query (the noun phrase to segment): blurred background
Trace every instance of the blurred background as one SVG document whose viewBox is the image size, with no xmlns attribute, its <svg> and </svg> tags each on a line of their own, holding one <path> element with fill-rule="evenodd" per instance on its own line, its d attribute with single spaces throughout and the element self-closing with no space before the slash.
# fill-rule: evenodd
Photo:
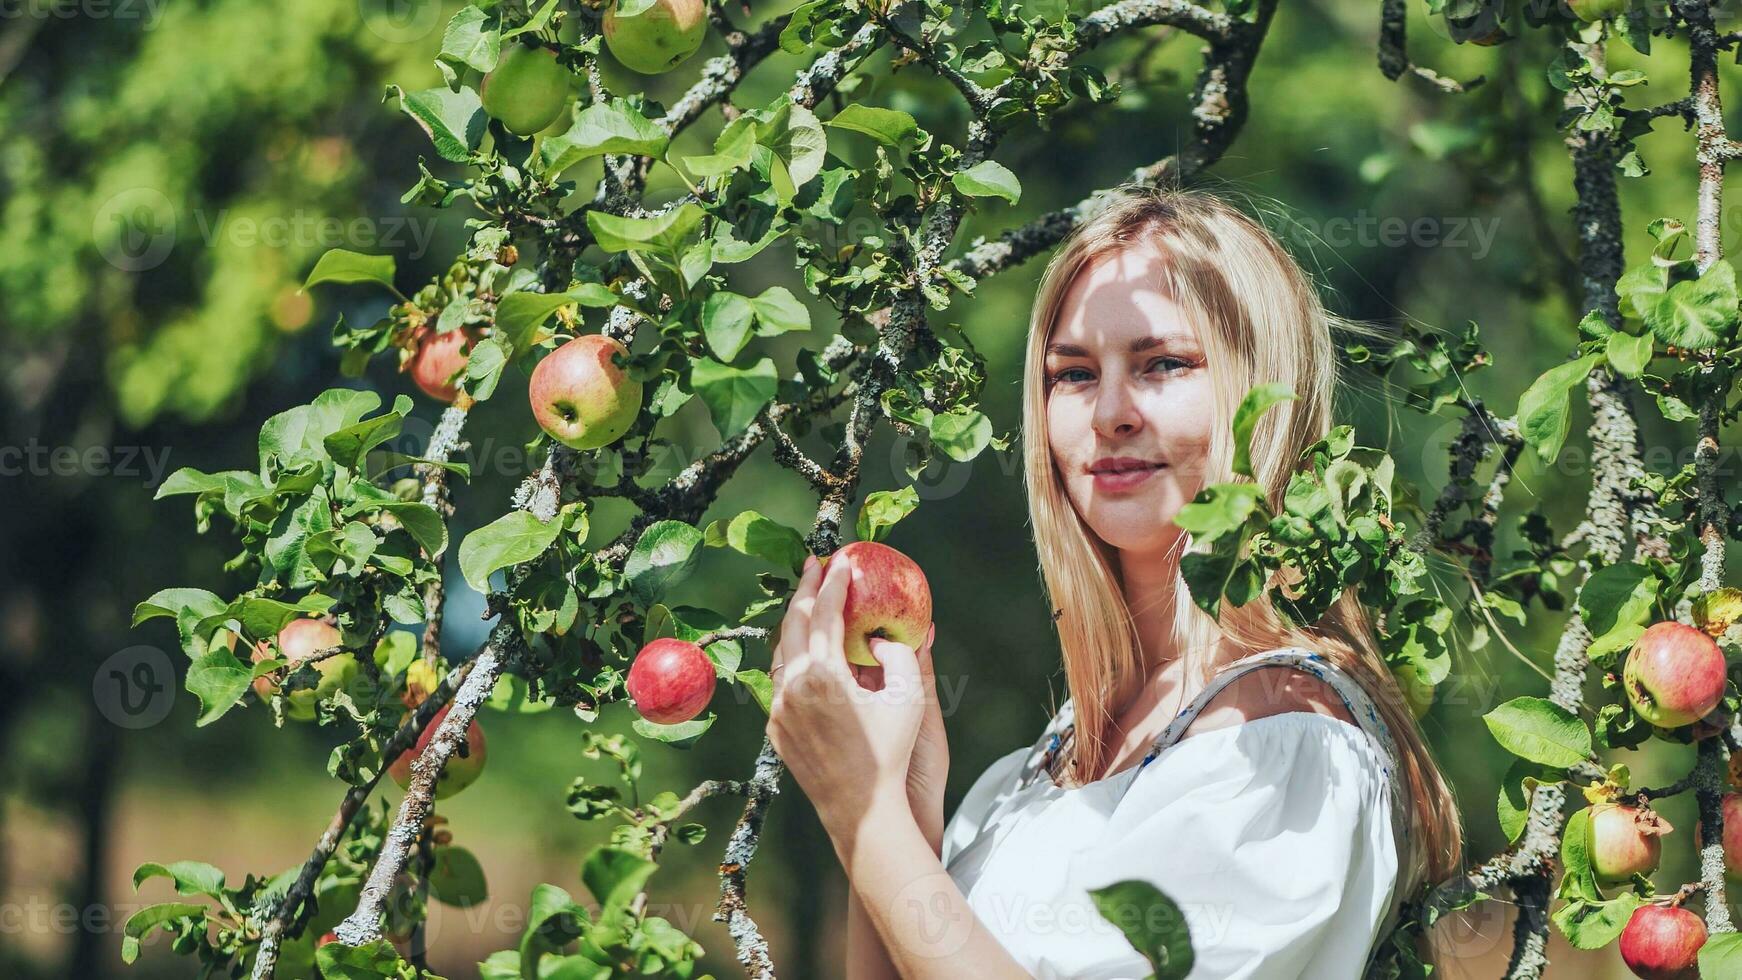
<svg viewBox="0 0 1742 980">
<path fill-rule="evenodd" d="M 444 175 L 423 134 L 381 96 L 386 83 L 433 87 L 442 27 L 457 5 L 429 0 L 302 0 L 286 7 L 242 0 L 12 0 L 0 10 L 0 542 L 0 975 L 12 977 L 173 977 L 195 968 L 157 939 L 132 968 L 120 964 L 121 924 L 132 910 L 170 895 L 162 880 L 134 891 L 130 874 L 142 861 L 207 860 L 231 876 L 274 874 L 303 861 L 341 795 L 323 765 L 336 734 L 305 724 L 277 730 L 257 707 L 200 730 L 169 621 L 129 628 L 132 606 L 163 586 L 236 591 L 226 529 L 198 536 L 186 498 L 153 503 L 154 486 L 177 467 L 247 467 L 261 421 L 342 381 L 328 335 L 336 315 L 372 321 L 388 301 L 364 289 L 298 290 L 315 257 L 330 247 L 396 255 L 406 292 L 441 272 L 464 240 L 467 213 L 401 206 L 421 158 Z M 1266 222 L 1321 280 L 1332 308 L 1351 317 L 1451 331 L 1476 320 L 1496 365 L 1469 378 L 1469 389 L 1508 415 L 1526 383 L 1571 351 L 1580 310 L 1568 301 L 1572 181 L 1544 69 L 1555 48 L 1540 32 L 1497 47 L 1457 46 L 1412 2 L 1412 57 L 1460 79 L 1488 78 L 1469 96 L 1386 82 L 1376 67 L 1377 6 L 1358 0 L 1284 3 L 1257 65 L 1250 121 L 1211 179 L 1231 193 L 1266 199 Z M 922 506 L 890 538 L 927 568 L 937 597 L 937 660 L 952 746 L 951 806 L 991 759 L 1034 738 L 1064 686 L 1026 522 L 1017 447 L 922 474 Z M 440 805 L 453 833 L 488 869 L 490 902 L 465 911 L 437 907 L 430 928 L 431 966 L 449 977 L 475 976 L 478 959 L 517 942 L 532 885 L 548 880 L 581 895 L 577 859 L 607 828 L 573 820 L 562 801 L 576 774 L 605 775 L 577 755 L 579 720 L 555 710 L 537 715 L 486 714 L 491 760 L 478 787 Z M 1100 48 L 1091 59 L 1126 86 L 1120 103 L 1014 131 L 997 154 L 1023 181 L 1020 206 L 988 200 L 970 220 L 963 242 L 1070 203 L 1173 151 L 1184 133 L 1199 41 L 1155 31 Z M 1492 800 L 1505 764 L 1479 716 L 1506 696 L 1541 692 L 1560 620 L 1537 613 L 1484 646 L 1465 650 L 1424 726 L 1458 788 L 1473 856 L 1501 847 Z M 789 779 L 750 874 L 751 903 L 786 977 L 838 977 L 845 885 L 813 814 Z M 987 281 L 945 313 L 991 362 L 986 407 L 1001 435 L 1017 426 L 1021 346 L 1041 258 Z M 528 467 L 523 371 L 476 415 L 453 540 L 499 513 Z M 697 813 L 714 833 L 698 848 L 667 850 L 652 906 L 700 939 L 720 976 L 739 976 L 725 932 L 711 920 L 719 846 L 739 807 L 722 798 Z M 1425 498 L 1442 483 L 1456 419 L 1414 416 L 1379 385 L 1357 380 L 1343 406 L 1368 445 L 1386 445 Z M 1621 183 L 1630 261 L 1644 255 L 1650 218 L 1693 218 L 1692 142 L 1671 120 L 1641 144 L 1652 175 Z M 644 786 L 682 790 L 703 778 L 747 776 L 763 727 L 755 705 L 720 699 L 721 723 L 691 752 L 649 745 Z M 1574 439 L 1552 471 L 1525 457 L 1509 496 L 1509 516 L 1538 506 L 1562 534 L 1576 523 L 1588 481 L 1582 400 L 1575 399 Z M 761 454 L 726 488 L 712 517 L 751 506 L 801 528 L 815 509 L 806 486 Z M 942 139 L 960 142 L 960 100 L 921 67 L 909 66 L 855 97 L 909 111 Z M 1450 977 L 1497 977 L 1509 948 L 1507 905 L 1490 901 L 1445 927 L 1459 953 Z M 712 550 L 686 587 L 694 603 L 745 601 L 755 588 L 746 558 Z M 1654 103 L 1683 94 L 1685 51 L 1664 42 L 1646 59 L 1617 44 L 1612 67 L 1644 67 Z M 655 79 L 607 70 L 610 85 L 671 100 L 722 45 L 716 36 L 682 69 Z M 454 583 L 444 642 L 451 657 L 482 641 L 481 601 Z M 732 272 L 743 293 L 796 280 L 790 248 L 772 248 Z M 1692 441 L 1645 415 L 1646 462 L 1661 473 L 1691 458 Z M 885 428 L 868 457 L 866 491 L 900 485 L 906 447 Z M 1557 939 L 1550 976 L 1623 977 L 1615 954 L 1576 954 Z M 740 89 L 740 106 L 773 98 L 800 60 L 777 52 Z M 667 424 L 694 457 L 717 439 L 698 400 Z M 1692 753 L 1665 746 L 1628 760 L 1644 782 L 1680 774 Z M 387 394 L 414 390 L 380 357 L 366 383 Z M 1665 858 L 1663 883 L 1695 876 L 1691 846 Z M 760 1 L 728 16 L 747 26 L 795 5 Z M 435 412 L 423 398 L 405 449 L 426 437 Z M 1438 585 L 1461 590 L 1458 568 L 1438 561 Z M 714 111 L 688 140 L 703 147 L 720 121 Z M 1691 831 L 1694 814 L 1675 800 L 1666 816 Z M 598 162 L 572 172 L 589 195 Z M 600 724 L 627 729 L 621 705 Z"/>
</svg>

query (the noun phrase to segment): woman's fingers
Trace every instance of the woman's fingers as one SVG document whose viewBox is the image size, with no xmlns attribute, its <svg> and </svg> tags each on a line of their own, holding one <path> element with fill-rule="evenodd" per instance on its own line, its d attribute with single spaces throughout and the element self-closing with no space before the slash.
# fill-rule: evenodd
<svg viewBox="0 0 1742 980">
<path fill-rule="evenodd" d="M 817 660 L 817 666 L 831 670 L 838 669 L 844 675 L 846 662 L 843 649 L 845 597 L 851 574 L 849 558 L 837 557 L 828 562 L 811 614 L 809 640 L 807 654 Z"/>
<path fill-rule="evenodd" d="M 811 613 L 822 577 L 822 566 L 814 556 L 807 555 L 798 585 L 782 619 L 771 656 L 770 676 L 773 695 L 777 698 L 784 684 L 783 669 L 801 654 L 809 638 Z"/>
</svg>

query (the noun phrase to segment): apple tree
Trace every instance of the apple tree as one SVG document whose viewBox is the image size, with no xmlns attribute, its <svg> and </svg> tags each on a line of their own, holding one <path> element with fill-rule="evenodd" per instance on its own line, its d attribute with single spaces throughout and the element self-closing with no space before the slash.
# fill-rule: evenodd
<svg viewBox="0 0 1742 980">
<path fill-rule="evenodd" d="M 885 538 L 920 502 L 912 486 L 861 495 L 866 441 L 883 422 L 918 442 L 910 480 L 935 456 L 963 462 L 1012 444 L 980 407 L 986 363 L 963 333 L 934 319 L 989 277 L 1047 252 L 1109 193 L 957 247 L 965 216 L 1019 201 L 1022 182 L 996 155 L 1006 133 L 1116 100 L 1121 84 L 1082 58 L 1113 37 L 1144 32 L 1202 42 L 1188 130 L 1170 156 L 1131 164 L 1134 184 L 1191 183 L 1230 150 L 1252 110 L 1247 89 L 1278 7 L 1274 0 L 946 3 L 941 0 L 813 0 L 749 28 L 702 0 L 479 2 L 456 13 L 432 54 L 445 84 L 388 95 L 443 163 L 408 162 L 405 201 L 464 211 L 470 241 L 439 280 L 402 284 L 393 256 L 331 250 L 312 265 L 310 289 L 379 289 L 386 314 L 332 330 L 348 373 L 395 358 L 444 410 L 417 456 L 391 451 L 415 403 L 343 386 L 262 422 L 257 456 L 226 472 L 177 471 L 157 495 L 190 497 L 200 530 L 235 536 L 235 595 L 169 587 L 139 604 L 135 620 L 173 620 L 205 724 L 241 724 L 237 708 L 330 730 L 337 809 L 302 866 L 239 878 L 198 861 L 142 865 L 134 880 L 167 877 L 185 900 L 144 908 L 125 927 L 124 956 L 158 929 L 209 972 L 360 977 L 425 976 L 419 926 L 431 901 L 465 906 L 482 894 L 487 872 L 433 809 L 486 765 L 479 709 L 554 704 L 574 713 L 586 758 L 611 764 L 615 780 L 577 779 L 567 805 L 578 818 L 612 822 L 611 841 L 580 858 L 590 904 L 551 884 L 537 888 L 521 942 L 480 965 L 485 977 L 693 976 L 700 946 L 646 905 L 665 848 L 710 846 L 693 811 L 722 796 L 743 806 L 721 849 L 717 912 L 750 976 L 774 977 L 776 960 L 753 918 L 748 876 L 783 769 L 767 742 L 741 773 L 680 791 L 641 786 L 642 753 L 694 745 L 714 723 L 706 701 L 720 683 L 767 705 L 766 640 L 806 556 Z M 1558 4 L 1432 0 L 1425 12 L 1457 42 L 1519 45 L 1564 97 L 1555 119 L 1575 177 L 1572 358 L 1532 382 L 1505 416 L 1469 393 L 1464 378 L 1492 362 L 1473 324 L 1458 338 L 1408 329 L 1386 348 L 1348 344 L 1346 362 L 1383 380 L 1418 412 L 1461 418 L 1447 484 L 1433 500 L 1395 478 L 1393 459 L 1343 425 L 1308 450 L 1279 511 L 1242 482 L 1208 487 L 1178 518 L 1195 540 L 1185 571 L 1206 611 L 1269 594 L 1286 617 L 1309 623 L 1349 588 L 1379 611 L 1382 646 L 1405 693 L 1425 710 L 1462 645 L 1490 642 L 1501 618 L 1564 617 L 1548 696 L 1524 691 L 1485 714 L 1487 731 L 1515 757 L 1494 815 L 1514 846 L 1412 896 L 1375 970 L 1382 977 L 1425 977 L 1417 945 L 1448 913 L 1505 895 L 1520 908 L 1509 978 L 1542 976 L 1551 928 L 1585 949 L 1614 944 L 1636 970 L 1673 970 L 1697 957 L 1705 976 L 1736 976 L 1742 956 L 1726 900 L 1724 830 L 1737 689 L 1727 658 L 1742 596 L 1722 583 L 1733 519 L 1715 466 L 1739 355 L 1737 286 L 1718 239 L 1724 163 L 1738 152 L 1720 113 L 1717 56 L 1742 38 L 1719 30 L 1705 0 Z M 538 420 L 542 462 L 494 518 L 455 542 L 448 533 L 468 418 L 500 411 Z M 1652 254 L 1624 265 L 1618 183 L 1650 176 L 1635 142 L 1666 118 L 1687 122 L 1700 181 L 1691 225 L 1654 215 Z M 1538 507 L 1514 515 L 1516 548 L 1497 548 L 1514 465 L 1526 451 L 1552 462 L 1567 441 L 1573 393 L 1589 401 L 1594 466 L 1584 522 L 1558 533 Z M 795 529 L 754 510 L 708 517 L 720 488 L 762 447 L 815 491 L 815 520 Z M 1159 910 L 1127 933 L 1163 977 L 1184 977 L 1192 954 L 1178 909 L 1150 885 L 1128 881 L 1097 893 L 1102 911 Z M 947 82 L 963 104 L 963 132 L 933 132 L 911 113 L 873 104 L 877 72 L 926 71 Z M 1382 75 L 1452 101 L 1484 92 L 1409 59 L 1404 0 L 1384 0 L 1378 23 Z M 743 554 L 761 596 L 740 610 L 685 604 L 685 577 L 709 546 Z M 1630 106 L 1647 76 L 1607 65 L 1657 37 L 1686 47 L 1690 94 L 1663 105 Z M 448 552 L 495 622 L 483 647 L 459 657 L 438 644 Z M 668 417 L 699 398 L 721 438 L 669 480 L 648 481 Z M 1676 786 L 1641 787 L 1602 753 L 1656 741 L 1696 743 L 1699 764 Z M 1640 458 L 1640 404 L 1697 433 L 1700 452 L 1681 471 L 1652 473 Z M 697 80 L 670 104 L 604 84 L 604 59 L 641 72 L 692 71 Z M 1700 848 L 1701 879 L 1661 895 L 1650 876 L 1666 845 Z M 776 246 L 795 257 L 792 281 L 752 292 L 731 268 Z M 776 53 L 803 63 L 774 99 L 743 103 L 740 84 Z M 1697 795 L 1702 833 L 1668 827 L 1651 801 L 1684 791 Z M 1234 422 L 1240 473 L 1252 424 L 1289 391 L 1252 391 Z M 1425 587 L 1429 559 L 1468 562 L 1464 597 Z M 594 539 L 595 503 L 609 497 L 634 505 L 628 526 Z M 533 373 L 528 407 L 493 400 L 508 369 Z M 717 106 L 721 121 L 705 154 L 672 149 Z M 592 727 L 618 701 L 639 712 L 631 738 Z M 390 769 L 407 789 L 398 806 L 370 800 Z M 569 174 L 596 159 L 603 175 L 585 198 Z M 775 363 L 771 340 L 804 336 L 792 363 Z M 710 35 L 725 53 L 690 61 Z M 1697 894 L 1704 921 L 1680 906 Z"/>
</svg>

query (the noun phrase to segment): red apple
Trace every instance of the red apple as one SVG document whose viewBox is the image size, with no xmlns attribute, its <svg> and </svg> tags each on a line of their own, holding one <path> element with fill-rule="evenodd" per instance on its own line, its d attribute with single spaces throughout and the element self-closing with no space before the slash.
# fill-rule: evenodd
<svg viewBox="0 0 1742 980">
<path fill-rule="evenodd" d="M 541 428 L 556 441 L 576 450 L 596 449 L 613 443 L 629 430 L 640 410 L 643 386 L 612 361 L 614 354 L 628 358 L 629 350 L 617 340 L 598 334 L 587 334 L 572 339 L 540 361 L 531 374 L 529 393 L 533 414 Z"/>
<path fill-rule="evenodd" d="M 1642 633 L 1629 652 L 1624 670 L 1624 688 L 1635 711 L 1651 725 L 1666 728 L 1676 728 L 1702 719 L 1720 703 L 1726 688 L 1726 659 L 1714 640 L 1706 632 L 1680 622 L 1666 621 L 1655 624 Z"/>
<path fill-rule="evenodd" d="M 870 639 L 877 637 L 898 642 L 917 650 L 922 643 L 931 624 L 932 604 L 928 583 L 920 567 L 897 549 L 877 542 L 861 541 L 846 545 L 821 562 L 825 565 L 836 557 L 845 556 L 851 571 L 844 607 L 845 649 L 849 662 L 866 666 L 877 666 L 879 662 L 870 651 Z"/>
<path fill-rule="evenodd" d="M 1708 937 L 1706 927 L 1698 916 L 1684 908 L 1646 905 L 1634 911 L 1619 940 L 1620 953 L 1627 967 L 1641 980 L 1700 980 L 1696 956 Z"/>
<path fill-rule="evenodd" d="M 520 136 L 531 136 L 555 122 L 569 106 L 574 74 L 558 62 L 556 50 L 542 46 L 532 47 L 519 43 L 504 46 L 497 64 L 483 79 L 480 92 L 481 104 L 486 113 L 502 122 L 507 129 Z"/>
<path fill-rule="evenodd" d="M 329 943 L 337 941 L 336 933 L 332 931 L 328 931 L 319 938 L 316 944 L 317 949 Z"/>
<path fill-rule="evenodd" d="M 416 385 L 431 398 L 446 403 L 452 403 L 458 394 L 459 388 L 455 380 L 457 374 L 464 369 L 470 350 L 481 337 L 481 330 L 475 324 L 437 334 L 431 326 L 426 325 L 418 328 L 413 337 L 417 346 L 415 352 L 405 365 Z"/>
<path fill-rule="evenodd" d="M 1721 800 L 1723 823 L 1722 843 L 1726 870 L 1732 876 L 1742 878 L 1742 794 L 1730 792 L 1724 794 Z M 1695 825 L 1700 846 L 1706 843 L 1704 822 Z"/>
<path fill-rule="evenodd" d="M 643 74 L 658 74 L 669 70 L 686 60 L 698 50 L 705 36 L 708 24 L 704 0 L 656 0 L 651 8 L 630 17 L 618 17 L 616 3 L 612 3 L 603 19 L 604 41 L 614 57 L 626 67 Z"/>
<path fill-rule="evenodd" d="M 1661 857 L 1661 836 L 1674 829 L 1652 809 L 1613 803 L 1600 803 L 1591 807 L 1592 869 L 1601 884 L 1618 884 L 1628 880 L 1636 873 L 1648 875 L 1656 869 Z"/>
<path fill-rule="evenodd" d="M 480 776 L 487 757 L 486 744 L 481 728 L 475 717 L 468 725 L 465 739 L 456 751 L 451 754 L 438 780 L 434 796 L 437 800 L 449 797 L 471 785 Z M 421 756 L 450 709 L 450 705 L 441 708 L 424 729 L 414 747 L 405 751 L 389 768 L 389 774 L 403 788 L 409 787 L 412 776 L 412 763 Z"/>
<path fill-rule="evenodd" d="M 664 725 L 678 724 L 693 719 L 706 709 L 714 693 L 716 678 L 714 663 L 698 644 L 671 638 L 660 638 L 646 644 L 637 654 L 628 673 L 626 687 L 638 713 L 649 721 Z"/>
<path fill-rule="evenodd" d="M 320 651 L 342 645 L 342 635 L 337 628 L 322 620 L 307 618 L 290 621 L 277 635 L 277 652 L 264 642 L 257 644 L 251 658 L 255 662 L 282 656 L 289 661 L 284 677 L 294 672 L 299 664 Z M 323 659 L 313 666 L 321 678 L 314 688 L 301 687 L 286 695 L 286 718 L 302 721 L 315 719 L 316 703 L 348 685 L 355 676 L 357 664 L 354 654 L 347 652 Z M 253 689 L 262 700 L 269 699 L 279 686 L 270 675 L 253 679 Z"/>
</svg>

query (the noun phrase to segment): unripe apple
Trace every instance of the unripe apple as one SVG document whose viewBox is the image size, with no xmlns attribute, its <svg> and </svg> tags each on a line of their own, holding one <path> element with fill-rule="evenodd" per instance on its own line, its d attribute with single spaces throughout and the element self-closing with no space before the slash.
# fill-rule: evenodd
<svg viewBox="0 0 1742 980">
<path fill-rule="evenodd" d="M 920 567 L 898 549 L 878 542 L 860 541 L 848 544 L 821 561 L 823 565 L 843 555 L 849 563 L 851 570 L 843 612 L 845 629 L 844 646 L 849 662 L 866 666 L 877 666 L 880 662 L 871 654 L 870 639 L 878 637 L 896 642 L 917 650 L 923 642 L 931 624 L 932 604 L 928 583 Z"/>
<path fill-rule="evenodd" d="M 569 105 L 572 73 L 558 62 L 556 52 L 547 47 L 515 43 L 506 47 L 494 69 L 485 75 L 479 96 L 484 110 L 513 133 L 522 136 L 531 136 L 555 122 Z"/>
<path fill-rule="evenodd" d="M 475 717 L 468 724 L 464 741 L 450 756 L 437 781 L 434 797 L 439 800 L 449 797 L 471 785 L 480 776 L 487 757 L 486 745 L 482 730 Z M 438 711 L 420 735 L 414 747 L 405 751 L 389 768 L 389 773 L 401 788 L 409 788 L 412 776 L 412 763 L 423 754 L 451 707 L 447 704 Z"/>
<path fill-rule="evenodd" d="M 1628 0 L 1566 0 L 1567 6 L 1580 21 L 1587 23 L 1610 19 L 1625 13 L 1628 7 Z"/>
<path fill-rule="evenodd" d="M 1653 810 L 1614 803 L 1600 803 L 1591 807 L 1591 867 L 1599 882 L 1606 885 L 1626 882 L 1635 873 L 1648 875 L 1657 869 L 1661 856 L 1661 836 L 1674 829 Z"/>
<path fill-rule="evenodd" d="M 1697 964 L 1698 952 L 1707 940 L 1707 930 L 1702 920 L 1688 909 L 1645 904 L 1634 911 L 1620 937 L 1619 948 L 1624 962 L 1634 975 L 1645 980 L 1699 980 L 1700 975 Z"/>
<path fill-rule="evenodd" d="M 628 673 L 626 687 L 638 713 L 649 721 L 664 725 L 678 724 L 693 719 L 706 709 L 714 693 L 716 676 L 714 664 L 703 649 L 694 643 L 671 638 L 659 638 L 645 645 L 637 654 Z"/>
<path fill-rule="evenodd" d="M 300 663 L 320 651 L 342 645 L 342 635 L 338 629 L 322 620 L 307 618 L 290 621 L 278 634 L 276 655 L 269 644 L 262 642 L 256 645 L 251 658 L 255 663 L 281 655 L 289 661 L 284 677 L 294 673 Z M 357 665 L 354 654 L 347 652 L 323 659 L 313 665 L 321 678 L 314 688 L 303 687 L 291 691 L 286 697 L 285 717 L 299 721 L 314 720 L 316 703 L 348 685 L 355 676 Z M 254 678 L 253 688 L 262 701 L 270 698 L 280 685 L 269 676 Z"/>
<path fill-rule="evenodd" d="M 621 342 L 601 334 L 586 334 L 569 341 L 541 360 L 531 373 L 529 398 L 535 419 L 543 430 L 556 441 L 576 450 L 596 449 L 614 443 L 631 427 L 640 411 L 643 385 L 611 360 L 615 354 L 627 358 L 630 352 Z"/>
<path fill-rule="evenodd" d="M 1668 729 L 1693 723 L 1710 713 L 1720 702 L 1726 689 L 1726 659 L 1714 640 L 1696 627 L 1667 620 L 1647 628 L 1635 642 L 1627 657 L 1624 673 L 1624 688 L 1635 711 L 1650 724 Z"/>
<path fill-rule="evenodd" d="M 606 45 L 617 60 L 630 69 L 643 74 L 658 74 L 669 70 L 686 60 L 699 49 L 707 30 L 706 3 L 702 0 L 655 0 L 652 7 L 632 16 L 622 17 L 617 14 L 617 3 L 613 2 L 603 18 L 603 33 Z"/>
<path fill-rule="evenodd" d="M 481 337 L 481 329 L 472 325 L 437 334 L 431 326 L 426 325 L 418 328 L 413 337 L 416 346 L 415 353 L 406 363 L 406 367 L 416 385 L 431 398 L 446 403 L 452 403 L 460 391 L 454 377 L 465 367 L 471 349 Z"/>
</svg>

